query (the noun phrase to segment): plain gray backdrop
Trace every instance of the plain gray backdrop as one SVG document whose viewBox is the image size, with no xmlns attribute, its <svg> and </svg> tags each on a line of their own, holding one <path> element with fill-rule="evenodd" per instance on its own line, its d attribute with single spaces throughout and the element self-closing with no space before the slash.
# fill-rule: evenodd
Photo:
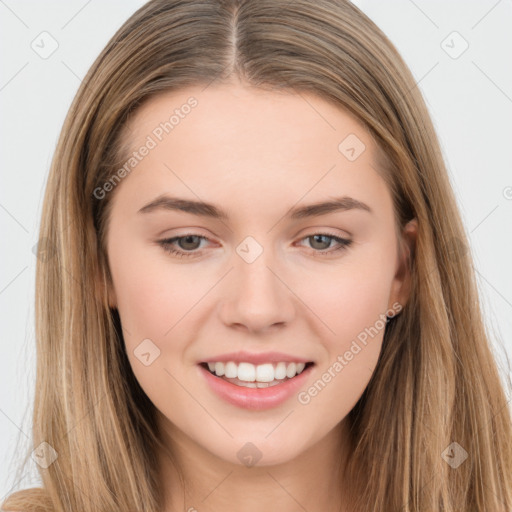
<svg viewBox="0 0 512 512">
<path fill-rule="evenodd" d="M 34 302 L 35 257 L 33 247 L 37 242 L 42 200 L 50 163 L 65 116 L 82 78 L 109 39 L 131 14 L 146 2 L 139 0 L 116 0 L 28 1 L 0 0 L 1 75 L 0 80 L 1 135 L 1 168 L 0 213 L 2 260 L 0 268 L 1 345 L 0 372 L 0 501 L 10 491 L 39 484 L 34 462 L 20 480 L 15 479 L 16 463 L 31 448 L 30 431 L 35 372 Z M 470 240 L 485 316 L 501 368 L 506 354 L 512 356 L 512 32 L 512 0 L 478 0 L 438 1 L 430 0 L 360 0 L 354 1 L 391 39 L 409 66 L 425 98 L 440 140 L 452 183 Z"/>
</svg>

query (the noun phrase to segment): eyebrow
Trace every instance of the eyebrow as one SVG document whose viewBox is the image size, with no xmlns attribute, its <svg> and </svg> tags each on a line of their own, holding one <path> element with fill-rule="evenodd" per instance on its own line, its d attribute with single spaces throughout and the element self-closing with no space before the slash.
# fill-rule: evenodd
<svg viewBox="0 0 512 512">
<path fill-rule="evenodd" d="M 162 195 L 153 200 L 138 210 L 138 213 L 149 213 L 157 211 L 180 211 L 199 216 L 209 217 L 221 220 L 229 220 L 229 215 L 220 207 L 210 203 Z M 323 215 L 338 211 L 345 211 L 357 209 L 373 213 L 372 209 L 365 203 L 348 196 L 342 196 L 330 200 L 293 208 L 289 210 L 286 215 L 290 218 L 296 220 Z"/>
</svg>

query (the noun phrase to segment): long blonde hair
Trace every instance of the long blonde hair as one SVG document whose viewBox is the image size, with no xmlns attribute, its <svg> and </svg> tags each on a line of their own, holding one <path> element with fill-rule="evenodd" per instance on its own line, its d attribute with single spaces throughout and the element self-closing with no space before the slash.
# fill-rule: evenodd
<svg viewBox="0 0 512 512">
<path fill-rule="evenodd" d="M 385 177 L 394 201 L 396 223 L 400 227 L 415 216 L 418 222 L 418 238 L 411 262 L 412 284 L 410 299 L 404 310 L 387 324 L 379 363 L 364 394 L 348 416 L 353 446 L 346 472 L 354 510 L 388 512 L 495 511 L 512 510 L 512 435 L 510 412 L 483 320 L 468 243 L 430 116 L 412 74 L 388 38 L 365 14 L 347 0 L 151 0 L 130 17 L 111 39 L 85 76 L 67 115 L 52 162 L 44 199 L 40 238 L 50 249 L 49 257 L 38 259 L 36 273 L 36 326 L 37 364 L 33 426 L 33 449 L 47 442 L 59 456 L 47 468 L 37 467 L 44 486 L 12 493 L 3 504 L 4 510 L 85 512 L 141 510 L 156 512 L 163 506 L 156 465 L 156 451 L 164 448 L 156 427 L 155 408 L 138 384 L 125 354 L 119 315 L 107 302 L 107 284 L 112 283 L 105 252 L 105 234 L 113 192 L 100 200 L 92 192 L 107 181 L 124 161 L 122 127 L 141 103 L 158 93 L 235 78 L 256 87 L 312 92 L 349 112 L 365 124 L 380 149 L 379 171 Z M 468 456 L 458 467 L 446 462 L 455 452 Z"/>
</svg>

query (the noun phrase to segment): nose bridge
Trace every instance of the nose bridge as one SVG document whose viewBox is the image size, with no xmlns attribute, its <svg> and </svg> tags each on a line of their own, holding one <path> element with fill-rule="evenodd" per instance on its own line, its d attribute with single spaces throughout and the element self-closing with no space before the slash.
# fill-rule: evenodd
<svg viewBox="0 0 512 512">
<path fill-rule="evenodd" d="M 232 277 L 235 281 L 223 312 L 223 320 L 229 324 L 242 324 L 252 330 L 260 330 L 277 323 L 289 322 L 293 314 L 293 306 L 288 289 L 278 277 L 276 269 L 280 266 L 276 260 L 274 252 L 269 241 L 271 237 L 265 237 L 266 242 L 261 243 L 254 237 L 248 235 L 236 248 L 235 262 Z"/>
</svg>

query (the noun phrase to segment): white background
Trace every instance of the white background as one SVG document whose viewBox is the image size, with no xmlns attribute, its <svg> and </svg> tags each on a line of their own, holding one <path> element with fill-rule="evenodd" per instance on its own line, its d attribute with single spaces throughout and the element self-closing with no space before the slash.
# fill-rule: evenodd
<svg viewBox="0 0 512 512">
<path fill-rule="evenodd" d="M 14 489 L 27 487 L 38 482 L 34 463 L 21 480 L 15 480 L 16 456 L 21 457 L 31 445 L 30 436 L 34 376 L 34 299 L 35 257 L 32 250 L 37 241 L 42 199 L 50 162 L 65 115 L 81 79 L 112 35 L 144 1 L 128 0 L 18 1 L 0 0 L 1 68 L 0 72 L 1 148 L 0 226 L 2 263 L 0 269 L 1 348 L 0 369 L 0 501 Z M 439 1 L 429 0 L 360 0 L 355 2 L 391 39 L 410 67 L 426 100 L 441 142 L 451 179 L 470 239 L 486 320 L 497 348 L 503 342 L 507 354 L 512 355 L 512 125 L 512 0 L 477 0 Z M 58 41 L 58 48 L 48 59 L 42 59 L 30 45 L 44 30 Z M 456 59 L 450 57 L 440 44 L 455 30 L 469 43 L 468 49 Z M 455 51 L 460 48 L 461 40 L 447 41 Z"/>
</svg>

